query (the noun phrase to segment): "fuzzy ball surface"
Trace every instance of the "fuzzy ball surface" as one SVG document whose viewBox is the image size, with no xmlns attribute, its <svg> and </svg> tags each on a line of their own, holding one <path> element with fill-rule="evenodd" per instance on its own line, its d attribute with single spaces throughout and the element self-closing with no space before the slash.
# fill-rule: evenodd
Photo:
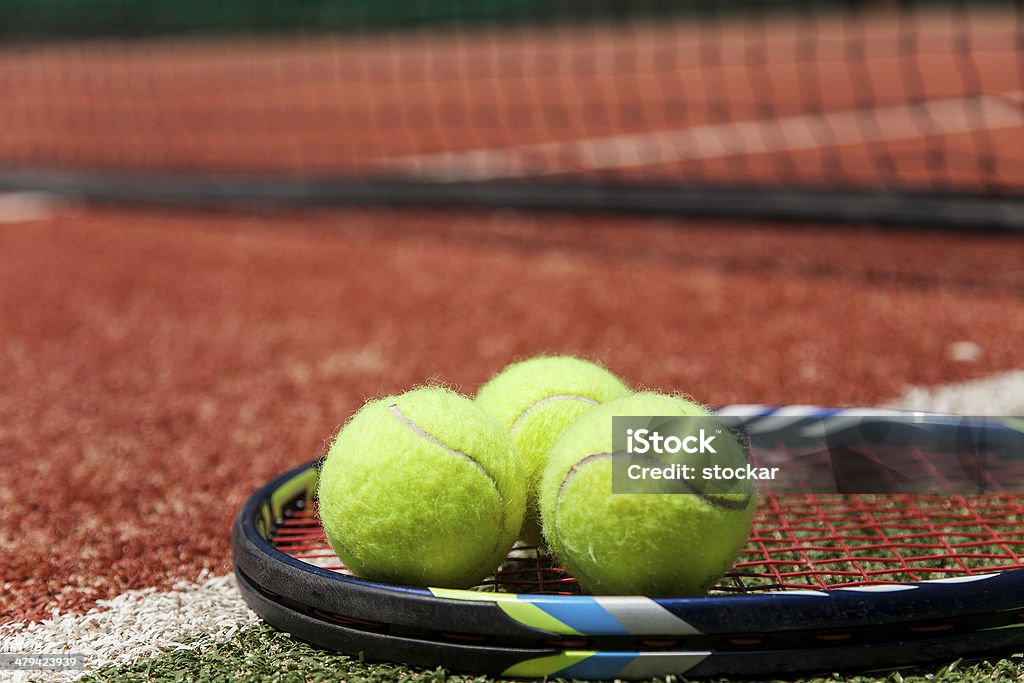
<svg viewBox="0 0 1024 683">
<path fill-rule="evenodd" d="M 630 390 L 617 376 L 598 364 L 571 356 L 542 356 L 509 365 L 478 390 L 476 401 L 508 430 L 525 468 L 528 490 L 526 519 L 522 532 L 523 540 L 533 546 L 542 542 L 536 496 L 549 452 L 566 428 L 596 406 L 629 394 Z"/>
<path fill-rule="evenodd" d="M 612 493 L 613 416 L 707 416 L 711 414 L 701 406 L 674 396 L 645 392 L 609 402 L 587 413 L 566 430 L 551 452 L 542 480 L 539 499 L 545 537 L 554 556 L 588 591 L 597 594 L 636 594 L 652 596 L 682 596 L 703 594 L 729 569 L 749 535 L 756 503 L 752 485 L 743 482 L 729 493 L 680 492 L 679 482 L 666 482 L 666 487 L 675 487 L 672 493 Z M 736 439 L 733 447 L 741 449 L 745 458 L 745 447 Z"/>
<path fill-rule="evenodd" d="M 320 515 L 328 541 L 349 569 L 363 578 L 408 585 L 464 588 L 474 585 L 498 568 L 517 538 L 523 519 L 526 495 L 525 475 L 507 430 L 472 400 L 444 388 L 428 387 L 366 403 L 340 431 L 328 453 L 320 473 L 318 489 Z"/>
</svg>

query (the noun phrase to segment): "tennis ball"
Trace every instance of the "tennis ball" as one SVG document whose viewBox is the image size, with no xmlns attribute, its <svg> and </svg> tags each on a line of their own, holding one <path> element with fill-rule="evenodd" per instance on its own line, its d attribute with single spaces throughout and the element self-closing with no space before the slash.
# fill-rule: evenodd
<svg viewBox="0 0 1024 683">
<path fill-rule="evenodd" d="M 630 390 L 619 378 L 597 364 L 569 356 L 543 356 L 509 365 L 480 389 L 476 398 L 477 403 L 496 418 L 511 434 L 516 449 L 523 461 L 527 483 L 527 511 L 521 536 L 530 545 L 540 545 L 542 541 L 536 495 L 549 451 L 563 431 L 574 421 L 597 405 L 629 394 Z"/>
<path fill-rule="evenodd" d="M 522 468 L 507 431 L 470 399 L 444 388 L 427 387 L 369 402 L 361 408 L 339 432 L 321 468 L 318 489 L 320 515 L 328 541 L 349 569 L 359 576 L 398 584 L 465 588 L 475 584 L 498 568 L 516 539 L 523 520 L 526 492 Z"/>
<path fill-rule="evenodd" d="M 658 480 L 654 493 L 612 493 L 613 457 L 628 457 L 613 445 L 613 416 L 706 417 L 704 425 L 721 425 L 705 408 L 676 397 L 653 393 L 638 393 L 594 408 L 567 429 L 552 450 L 542 480 L 539 499 L 545 536 L 555 559 L 589 591 L 596 594 L 695 595 L 705 592 L 731 565 L 749 535 L 756 501 L 749 480 L 700 487 L 699 483 L 674 480 Z M 748 453 L 743 443 L 723 427 L 714 442 L 720 455 L 700 454 L 692 457 L 713 466 L 719 457 L 747 462 Z M 665 464 L 654 457 L 650 463 Z"/>
</svg>

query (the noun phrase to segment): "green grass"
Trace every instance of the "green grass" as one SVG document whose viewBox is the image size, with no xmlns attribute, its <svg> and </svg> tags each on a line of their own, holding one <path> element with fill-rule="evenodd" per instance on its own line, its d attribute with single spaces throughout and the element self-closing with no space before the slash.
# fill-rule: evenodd
<svg viewBox="0 0 1024 683">
<path fill-rule="evenodd" d="M 489 677 L 454 675 L 442 669 L 427 670 L 413 669 L 396 664 L 369 662 L 328 652 L 301 642 L 266 625 L 243 630 L 231 640 L 201 649 L 172 651 L 125 668 L 112 667 L 93 672 L 81 680 L 94 682 L 103 681 L 278 681 L 344 681 L 348 683 L 382 683 L 394 681 L 409 683 L 480 683 L 493 680 L 510 681 L 521 679 L 494 679 Z M 1024 657 L 1015 655 L 999 661 L 959 662 L 940 667 L 875 675 L 840 676 L 832 675 L 809 678 L 791 679 L 800 683 L 878 683 L 882 681 L 897 683 L 957 683 L 971 681 L 992 681 L 996 683 L 1024 683 Z M 671 676 L 654 680 L 670 683 L 688 680 L 682 677 Z"/>
</svg>

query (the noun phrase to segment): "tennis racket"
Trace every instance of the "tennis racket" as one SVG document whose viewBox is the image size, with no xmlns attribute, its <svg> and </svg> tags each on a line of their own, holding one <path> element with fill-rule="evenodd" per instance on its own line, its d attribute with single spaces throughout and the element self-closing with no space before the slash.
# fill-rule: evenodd
<svg viewBox="0 0 1024 683">
<path fill-rule="evenodd" d="M 1011 650 L 1024 642 L 1024 623 L 965 630 L 955 628 L 918 626 L 835 637 L 821 637 L 817 642 L 794 637 L 755 642 L 738 638 L 711 643 L 689 642 L 684 639 L 650 638 L 616 644 L 582 639 L 554 639 L 532 643 L 515 642 L 461 633 L 415 633 L 378 622 L 367 622 L 331 614 L 269 596 L 240 573 L 239 584 L 245 600 L 265 621 L 302 639 L 339 652 L 424 667 L 442 666 L 466 672 L 509 677 L 563 677 L 579 679 L 643 679 L 681 673 L 689 677 L 778 675 L 904 667 Z"/>
<path fill-rule="evenodd" d="M 315 508 L 316 462 L 280 476 L 255 493 L 242 508 L 234 528 L 235 569 L 247 601 L 268 622 L 313 642 L 345 652 L 424 665 L 508 675 L 638 676 L 686 672 L 690 675 L 731 675 L 899 666 L 1000 651 L 1023 642 L 1019 630 L 1024 606 L 1024 503 L 1012 494 L 915 496 L 772 494 L 762 495 L 752 537 L 733 569 L 706 598 L 581 595 L 574 581 L 535 549 L 517 548 L 494 578 L 474 590 L 403 587 L 368 581 L 349 575 L 324 540 Z M 979 419 L 889 412 L 839 411 L 807 407 L 729 406 L 719 412 L 744 426 L 753 450 L 777 455 L 814 437 L 822 416 L 861 417 L 856 426 L 876 442 L 879 428 L 890 427 L 885 447 L 893 449 L 893 424 L 901 453 L 927 440 L 930 453 L 942 450 L 963 451 L 964 435 L 1010 462 L 1024 454 L 1021 428 L 1013 419 Z M 529 668 L 540 660 L 558 669 Z"/>
</svg>

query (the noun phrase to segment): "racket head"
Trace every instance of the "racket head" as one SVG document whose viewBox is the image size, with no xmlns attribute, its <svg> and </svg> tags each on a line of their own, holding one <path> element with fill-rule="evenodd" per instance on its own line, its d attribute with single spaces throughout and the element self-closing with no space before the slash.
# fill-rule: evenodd
<svg viewBox="0 0 1024 683">
<path fill-rule="evenodd" d="M 282 475 L 255 492 L 242 508 L 234 525 L 233 542 L 237 571 L 273 598 L 316 607 L 327 614 L 408 628 L 486 636 L 523 642 L 562 637 L 604 638 L 757 634 L 793 631 L 870 628 L 885 625 L 970 619 L 997 613 L 1007 623 L 1024 604 L 1024 574 L 1019 551 L 1024 544 L 1024 506 L 1015 496 L 985 496 L 957 501 L 944 496 L 900 497 L 884 501 L 858 496 L 764 496 L 750 543 L 733 569 L 708 597 L 582 596 L 572 579 L 543 559 L 518 552 L 490 582 L 473 591 L 400 586 L 364 580 L 346 573 L 323 537 L 315 514 L 316 460 Z M 795 422 L 806 421 L 813 411 L 773 411 L 759 406 L 746 410 L 752 423 L 771 416 L 774 427 L 758 429 L 759 436 L 792 429 Z M 959 422 L 931 420 L 931 432 L 953 429 Z M 944 535 L 933 529 L 943 515 L 953 520 Z"/>
<path fill-rule="evenodd" d="M 911 667 L 962 657 L 977 657 L 1008 652 L 1024 640 L 1024 624 L 1020 619 L 1008 625 L 967 630 L 949 626 L 898 630 L 905 638 L 888 639 L 885 630 L 869 629 L 870 637 L 859 637 L 854 633 L 782 643 L 765 643 L 742 638 L 724 639 L 716 643 L 692 643 L 685 639 L 651 639 L 602 643 L 590 640 L 561 639 L 529 643 L 511 642 L 490 636 L 453 633 L 417 633 L 382 623 L 367 622 L 329 614 L 279 597 L 272 597 L 235 568 L 242 597 L 266 622 L 305 641 L 340 653 L 372 659 L 398 661 L 411 666 L 433 668 L 438 666 L 467 673 L 515 677 L 561 677 L 590 680 L 655 678 L 675 674 L 692 678 L 810 674 L 821 672 L 846 672 Z"/>
</svg>

